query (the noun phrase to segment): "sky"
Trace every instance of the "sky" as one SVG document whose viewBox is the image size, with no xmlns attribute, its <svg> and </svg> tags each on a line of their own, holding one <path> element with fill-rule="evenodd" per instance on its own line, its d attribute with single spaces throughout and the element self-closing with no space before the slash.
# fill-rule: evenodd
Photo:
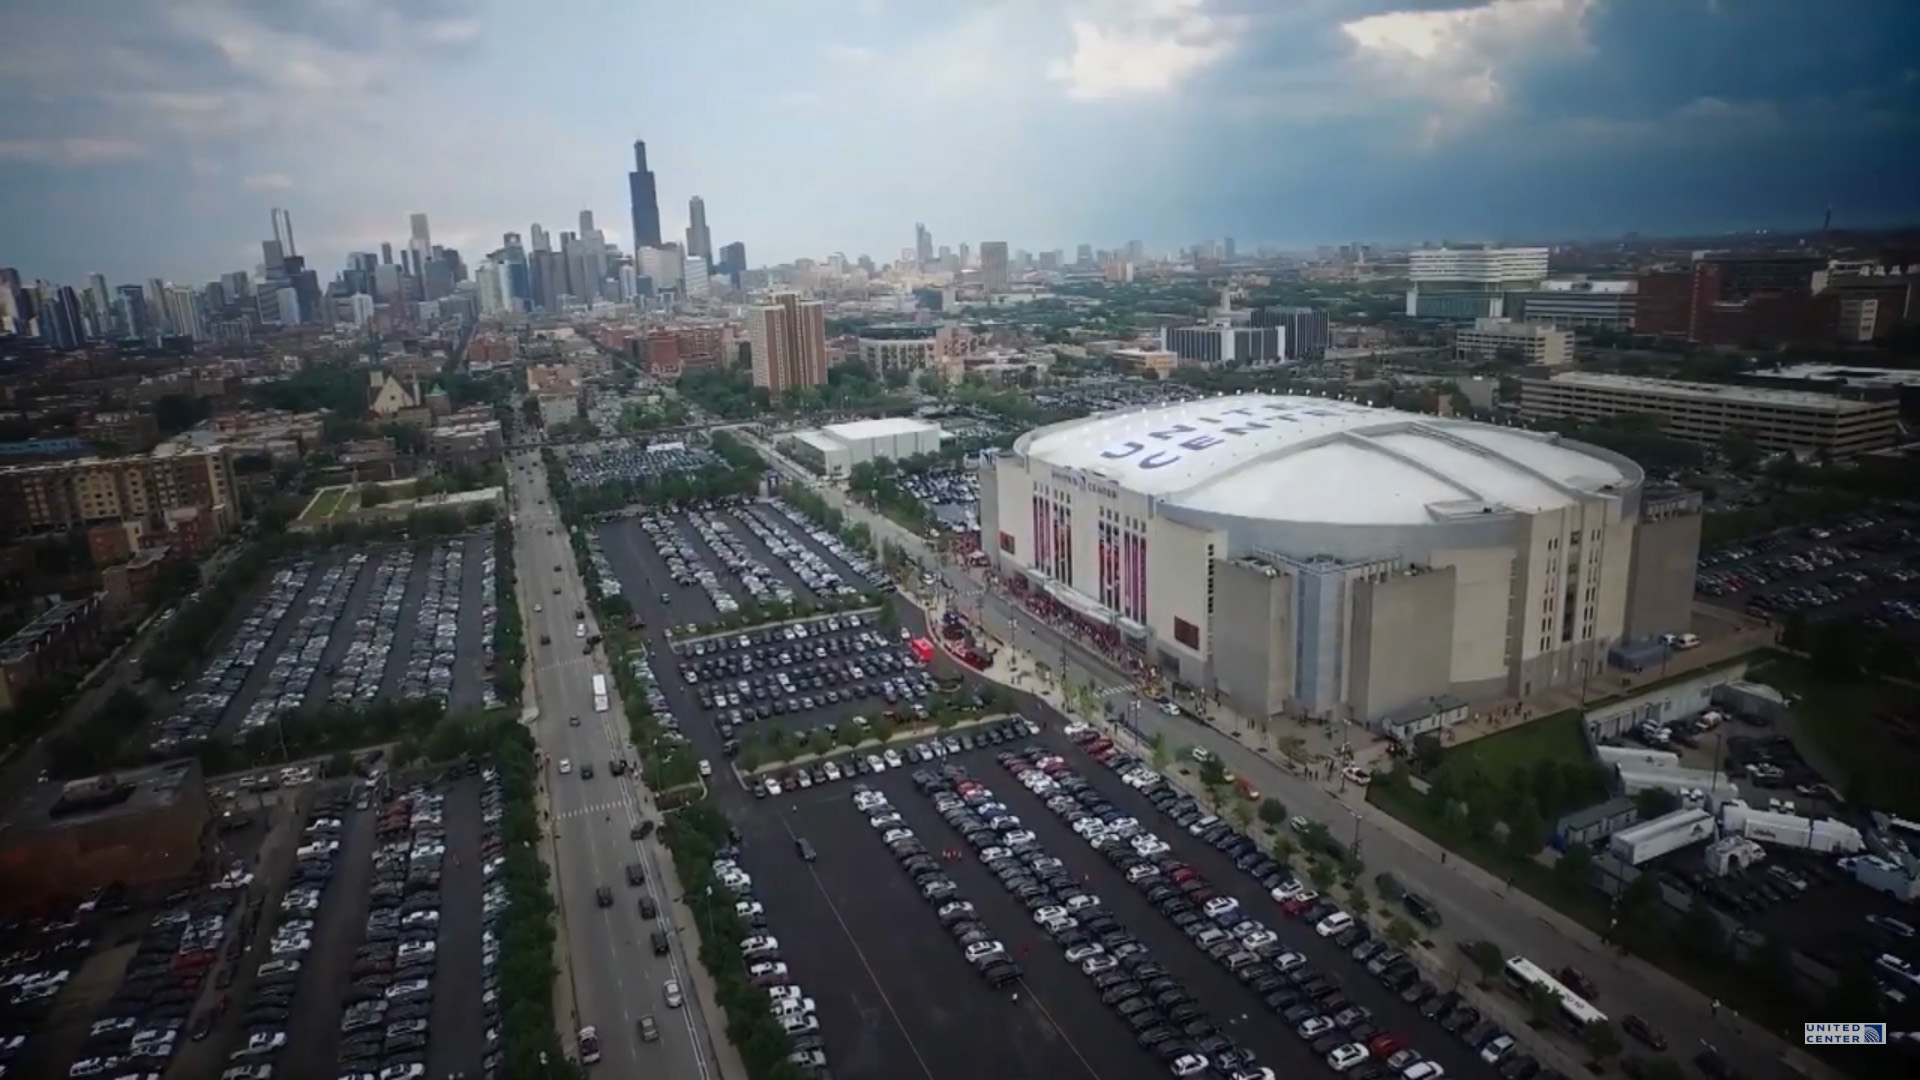
<svg viewBox="0 0 1920 1080">
<path fill-rule="evenodd" d="M 1143 240 L 1153 252 L 1232 235 L 1243 249 L 1367 241 L 1563 239 L 1816 225 L 1830 204 L 1837 225 L 1891 224 L 1920 218 L 1911 151 L 1920 144 L 1920 4 L 1902 0 L 868 0 L 3 0 L 1 49 L 0 266 L 61 283 L 101 270 L 116 282 L 159 277 L 193 284 L 258 264 L 272 206 L 290 210 L 300 253 L 328 279 L 350 252 L 406 240 L 409 212 L 427 212 L 435 239 L 477 262 L 508 231 L 572 229 L 583 208 L 622 246 L 630 243 L 626 180 L 634 138 L 647 140 L 668 239 L 684 230 L 689 196 L 704 196 L 715 244 L 742 240 L 754 265 L 841 253 L 893 259 L 925 221 L 939 246 L 999 239 L 1032 251 Z"/>
</svg>

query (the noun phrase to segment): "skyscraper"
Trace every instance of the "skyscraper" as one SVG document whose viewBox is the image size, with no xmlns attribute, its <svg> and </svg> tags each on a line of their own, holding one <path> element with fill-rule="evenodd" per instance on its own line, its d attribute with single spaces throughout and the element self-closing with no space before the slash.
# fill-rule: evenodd
<svg viewBox="0 0 1920 1080">
<path fill-rule="evenodd" d="M 272 208 L 271 217 L 273 237 L 280 245 L 280 251 L 283 256 L 290 256 L 298 254 L 295 244 L 293 230 L 289 211 L 282 208 Z"/>
<path fill-rule="evenodd" d="M 635 170 L 629 173 L 629 182 L 632 223 L 631 243 L 634 249 L 662 244 L 660 218 L 654 174 L 648 167 L 645 142 L 637 140 L 633 143 L 635 158 Z"/>
<path fill-rule="evenodd" d="M 687 230 L 687 256 L 700 258 L 710 265 L 713 260 L 711 232 L 707 222 L 704 201 L 700 196 L 693 196 L 689 203 L 689 217 L 690 223 Z"/>
<path fill-rule="evenodd" d="M 915 245 L 917 268 L 923 271 L 928 269 L 932 265 L 934 258 L 934 246 L 930 232 L 924 224 L 919 223 L 915 224 Z"/>
<path fill-rule="evenodd" d="M 1008 244 L 1003 241 L 984 241 L 980 248 L 981 281 L 989 293 L 1001 292 L 1006 289 L 1009 279 L 1009 265 Z"/>
<path fill-rule="evenodd" d="M 578 232 L 581 238 L 593 238 L 597 232 L 594 222 L 594 216 L 592 210 L 580 210 L 578 218 L 579 227 Z"/>
<path fill-rule="evenodd" d="M 550 236 L 547 230 L 537 222 L 530 226 L 529 236 L 530 250 L 537 252 L 552 250 Z"/>
<path fill-rule="evenodd" d="M 410 215 L 410 238 L 412 242 L 409 247 L 417 245 L 422 248 L 430 248 L 431 242 L 428 218 L 427 214 L 417 212 Z"/>
<path fill-rule="evenodd" d="M 795 388 L 823 385 L 827 378 L 827 352 L 823 305 L 818 301 L 805 301 L 794 291 L 773 294 L 768 304 L 749 308 L 746 313 L 746 327 L 750 344 L 754 384 L 767 388 L 775 397 Z"/>
</svg>

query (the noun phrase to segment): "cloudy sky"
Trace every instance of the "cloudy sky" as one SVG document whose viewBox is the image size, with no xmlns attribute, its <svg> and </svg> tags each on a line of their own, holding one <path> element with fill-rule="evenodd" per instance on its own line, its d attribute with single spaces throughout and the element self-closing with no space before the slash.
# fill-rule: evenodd
<svg viewBox="0 0 1920 1080">
<path fill-rule="evenodd" d="M 1812 225 L 1830 203 L 1838 223 L 1885 223 L 1919 217 L 1911 154 L 1920 141 L 1920 65 L 1907 50 L 1920 38 L 1920 4 L 1909 0 L 838 0 L 0 0 L 0 87 L 11 107 L 0 113 L 0 261 L 29 277 L 202 280 L 256 263 L 273 205 L 290 208 L 301 251 L 329 277 L 347 252 L 405 239 L 409 211 L 429 213 L 435 238 L 476 258 L 536 220 L 558 233 L 590 207 L 615 240 L 628 240 L 625 176 L 634 137 L 647 139 L 669 236 L 684 228 L 688 196 L 704 195 L 717 244 L 742 239 L 754 264 L 841 252 L 892 258 L 925 220 L 940 245 L 1000 237 L 1031 250 L 1142 239 L 1154 250 L 1231 234 L 1245 247 L 1371 240 L 1543 238 Z"/>
</svg>

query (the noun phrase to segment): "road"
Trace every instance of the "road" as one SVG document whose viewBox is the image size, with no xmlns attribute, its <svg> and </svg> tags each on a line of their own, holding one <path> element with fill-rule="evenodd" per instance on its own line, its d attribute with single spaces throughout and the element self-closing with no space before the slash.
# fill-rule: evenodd
<svg viewBox="0 0 1920 1080">
<path fill-rule="evenodd" d="M 1486 939 L 1552 970 L 1568 964 L 1584 971 L 1599 988 L 1598 1005 L 1614 1019 L 1629 1013 L 1647 1018 L 1664 1032 L 1676 1050 L 1691 1055 L 1702 1043 L 1716 1048 L 1747 1077 L 1779 1076 L 1786 1045 L 1645 962 L 1616 955 L 1592 934 L 1523 893 L 1513 892 L 1470 866 L 1440 862 L 1440 849 L 1359 799 L 1348 799 L 1284 768 L 1216 727 L 1168 716 L 1151 706 L 1136 710 L 1141 737 L 1148 740 L 1161 733 L 1172 746 L 1203 746 L 1219 757 L 1225 766 L 1295 812 L 1326 823 L 1336 837 L 1358 842 L 1369 873 L 1390 872 L 1409 889 L 1429 897 L 1442 912 L 1447 933 L 1456 940 Z M 811 487 L 853 520 L 866 524 L 876 538 L 894 542 L 940 574 L 986 631 L 1056 671 L 1063 670 L 1068 683 L 1125 688 L 1132 680 L 1087 649 L 989 591 L 962 566 L 941 564 L 923 539 L 814 479 L 764 444 L 754 444 L 782 474 Z"/>
<path fill-rule="evenodd" d="M 599 1029 L 605 1075 L 627 1077 L 662 1075 L 691 1080 L 712 1080 L 717 1074 L 711 1058 L 712 1042 L 688 968 L 697 962 L 675 932 L 668 956 L 655 956 L 648 940 L 653 929 L 672 930 L 673 897 L 656 892 L 661 919 L 642 920 L 636 900 L 642 890 L 627 886 L 624 868 L 635 861 L 644 865 L 647 891 L 661 890 L 667 857 L 655 840 L 634 844 L 629 831 L 651 813 L 651 798 L 633 775 L 614 777 L 608 769 L 613 759 L 635 760 L 616 691 L 606 712 L 595 711 L 591 677 L 609 674 L 601 651 L 588 652 L 575 631 L 583 623 L 594 634 L 594 621 L 564 526 L 558 521 L 537 451 L 513 456 L 515 558 L 539 712 L 534 735 L 541 751 L 557 852 L 554 899 L 560 907 L 579 1023 Z M 662 987 L 671 978 L 680 982 L 686 1007 L 671 1011 L 664 1002 Z M 658 1043 L 642 1043 L 637 1021 L 652 1014 L 661 1033 Z M 603 885 L 613 890 L 613 905 L 600 908 L 595 893 Z M 573 763 L 570 776 L 558 772 L 562 759 Z M 592 780 L 581 777 L 584 765 L 594 769 Z"/>
</svg>

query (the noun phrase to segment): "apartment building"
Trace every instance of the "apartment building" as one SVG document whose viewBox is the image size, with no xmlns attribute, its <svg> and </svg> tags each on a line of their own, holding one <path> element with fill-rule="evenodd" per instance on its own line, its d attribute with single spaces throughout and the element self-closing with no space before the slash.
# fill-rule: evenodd
<svg viewBox="0 0 1920 1080">
<path fill-rule="evenodd" d="M 86 528 L 100 524 L 137 521 L 157 530 L 165 528 L 169 512 L 202 507 L 222 533 L 238 519 L 234 477 L 228 453 L 224 447 L 193 446 L 169 442 L 147 454 L 108 458 L 90 457 L 0 468 L 0 537 L 12 538 Z"/>
<path fill-rule="evenodd" d="M 820 386 L 826 382 L 828 365 L 824 309 L 822 302 L 805 300 L 796 292 L 777 292 L 766 305 L 750 307 L 745 314 L 747 336 L 750 346 L 754 385 L 765 388 L 776 396 L 798 388 Z"/>
<path fill-rule="evenodd" d="M 1853 400 L 1815 392 L 1687 382 L 1594 373 L 1577 372 L 1521 378 L 1520 413 L 1535 419 L 1571 419 L 1589 422 L 1636 414 L 1655 418 L 1667 435 L 1703 445 L 1715 445 L 1734 432 L 1743 432 L 1764 450 L 1819 453 L 1838 459 L 1884 449 L 1898 441 L 1898 400 Z"/>
<path fill-rule="evenodd" d="M 1571 331 L 1540 324 L 1514 322 L 1508 319 L 1483 318 L 1456 332 L 1455 355 L 1461 360 L 1484 361 L 1511 356 L 1530 366 L 1560 367 L 1571 365 L 1574 360 L 1574 337 Z"/>
</svg>

